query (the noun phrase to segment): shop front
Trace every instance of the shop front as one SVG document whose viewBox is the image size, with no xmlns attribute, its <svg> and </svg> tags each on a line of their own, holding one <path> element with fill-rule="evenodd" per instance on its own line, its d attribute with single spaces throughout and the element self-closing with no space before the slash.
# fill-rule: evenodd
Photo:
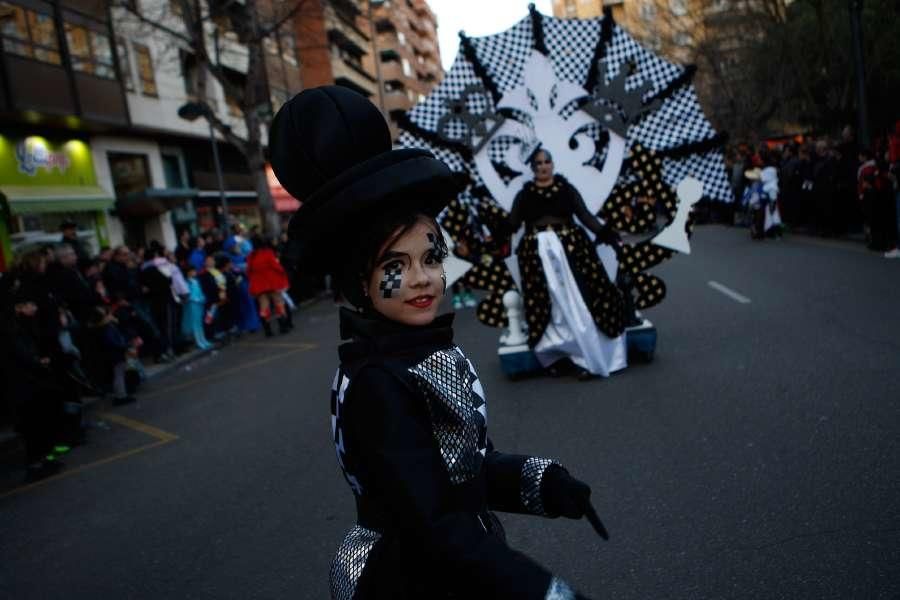
<svg viewBox="0 0 900 600">
<path fill-rule="evenodd" d="M 62 139 L 34 135 L 19 137 L 0 135 L 0 270 L 7 270 L 17 254 L 32 247 L 61 241 L 60 224 L 67 219 L 78 224 L 78 235 L 94 253 L 108 243 L 107 213 L 115 201 L 115 197 L 98 185 L 90 148 L 82 139 Z"/>
<path fill-rule="evenodd" d="M 282 231 L 287 231 L 289 221 L 291 217 L 301 206 L 301 202 L 292 196 L 280 183 L 275 175 L 271 165 L 266 164 L 266 175 L 270 191 L 276 211 L 281 219 Z"/>
</svg>

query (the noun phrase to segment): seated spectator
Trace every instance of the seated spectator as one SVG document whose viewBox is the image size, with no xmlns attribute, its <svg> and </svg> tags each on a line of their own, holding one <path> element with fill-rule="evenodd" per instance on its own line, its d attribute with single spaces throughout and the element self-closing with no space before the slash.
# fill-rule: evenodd
<svg viewBox="0 0 900 600">
<path fill-rule="evenodd" d="M 92 313 L 87 323 L 85 339 L 85 354 L 90 358 L 85 367 L 91 378 L 108 391 L 112 392 L 114 406 L 132 402 L 136 399 L 129 394 L 126 384 L 126 360 L 129 353 L 136 354 L 141 342 L 139 338 L 128 339 L 127 335 L 119 328 L 117 319 L 104 308 L 98 306 Z"/>
</svg>

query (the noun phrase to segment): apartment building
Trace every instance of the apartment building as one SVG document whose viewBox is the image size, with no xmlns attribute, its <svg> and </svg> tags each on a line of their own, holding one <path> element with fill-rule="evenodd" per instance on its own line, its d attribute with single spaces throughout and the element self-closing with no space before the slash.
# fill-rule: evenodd
<svg viewBox="0 0 900 600">
<path fill-rule="evenodd" d="M 300 75 L 306 87 L 335 84 L 347 87 L 375 101 L 378 89 L 376 75 L 370 58 L 372 53 L 372 31 L 367 0 L 306 0 L 295 19 L 295 28 L 300 60 Z"/>
<path fill-rule="evenodd" d="M 127 243 L 137 245 L 155 239 L 172 247 L 177 228 L 212 225 L 221 206 L 221 194 L 212 159 L 210 131 L 204 118 L 190 122 L 178 116 L 179 107 L 200 99 L 239 136 L 247 133 L 239 107 L 227 99 L 221 85 L 197 69 L 189 48 L 157 25 L 176 32 L 185 28 L 174 1 L 144 0 L 132 3 L 137 15 L 123 8 L 111 8 L 102 0 L 12 0 L 0 2 L 0 220 L 0 269 L 7 268 L 16 248 L 59 239 L 58 226 L 64 220 L 76 220 L 80 236 L 94 247 Z M 265 57 L 270 105 L 259 110 L 274 110 L 301 87 L 293 28 L 288 28 L 265 40 Z M 250 223 L 259 222 L 254 181 L 241 154 L 216 136 L 230 215 Z M 218 65 L 237 86 L 246 79 L 249 52 L 223 24 L 211 22 L 207 25 Z M 205 77 L 205 93 L 199 98 L 199 77 Z"/>
<path fill-rule="evenodd" d="M 394 136 L 398 133 L 397 118 L 424 98 L 443 78 L 439 45 L 437 39 L 437 19 L 425 0 L 387 0 L 379 3 L 372 2 L 372 7 L 378 64 L 376 70 L 382 84 L 380 101 L 387 116 Z"/>
</svg>

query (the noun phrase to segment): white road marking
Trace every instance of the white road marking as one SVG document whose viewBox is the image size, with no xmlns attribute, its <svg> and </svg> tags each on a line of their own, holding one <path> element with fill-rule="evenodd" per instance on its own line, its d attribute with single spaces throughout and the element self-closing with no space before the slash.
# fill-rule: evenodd
<svg viewBox="0 0 900 600">
<path fill-rule="evenodd" d="M 752 303 L 750 299 L 715 281 L 709 281 L 708 285 L 712 288 L 729 297 L 739 303 L 744 304 Z"/>
</svg>

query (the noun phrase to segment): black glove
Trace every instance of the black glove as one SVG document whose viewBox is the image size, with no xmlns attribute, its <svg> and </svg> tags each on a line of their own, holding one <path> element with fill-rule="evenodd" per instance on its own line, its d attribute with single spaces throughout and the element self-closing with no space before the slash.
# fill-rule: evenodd
<svg viewBox="0 0 900 600">
<path fill-rule="evenodd" d="M 603 539 L 608 540 L 609 535 L 596 513 L 590 501 L 591 489 L 587 484 L 573 477 L 563 468 L 557 465 L 551 465 L 545 470 L 541 484 L 541 493 L 544 507 L 548 514 L 562 516 L 573 519 L 587 518 L 596 531 Z"/>
<path fill-rule="evenodd" d="M 604 225 L 596 234 L 595 242 L 598 244 L 605 244 L 617 248 L 621 243 L 621 239 L 617 232 L 613 228 L 608 225 Z"/>
</svg>

